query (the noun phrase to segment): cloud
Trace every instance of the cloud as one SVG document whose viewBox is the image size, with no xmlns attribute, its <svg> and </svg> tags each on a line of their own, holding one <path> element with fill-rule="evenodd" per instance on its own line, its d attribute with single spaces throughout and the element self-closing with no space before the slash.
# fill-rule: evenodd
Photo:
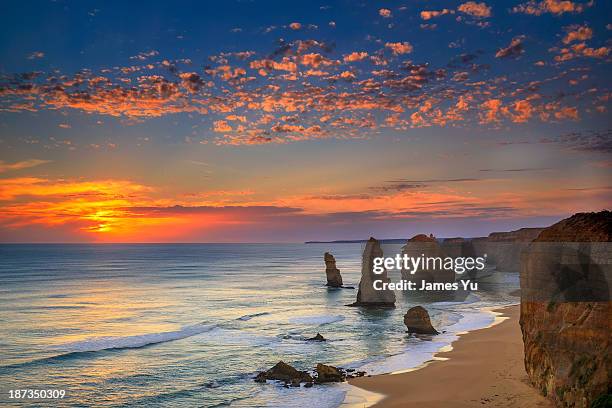
<svg viewBox="0 0 612 408">
<path fill-rule="evenodd" d="M 279 62 L 270 59 L 258 60 L 250 62 L 250 68 L 255 69 L 263 69 L 268 71 L 275 70 L 281 70 L 291 72 L 297 71 L 297 64 L 290 59 L 285 57 Z"/>
<path fill-rule="evenodd" d="M 294 22 L 289 24 L 289 28 L 293 30 L 300 30 L 302 28 L 302 24 L 298 22 Z"/>
<path fill-rule="evenodd" d="M 481 104 L 481 107 L 484 113 L 481 113 L 481 123 L 492 123 L 499 122 L 498 114 L 502 105 L 502 101 L 499 99 L 489 99 Z"/>
<path fill-rule="evenodd" d="M 0 173 L 5 173 L 3 172 L 25 169 L 30 168 L 45 164 L 52 162 L 48 160 L 29 159 L 12 163 L 8 163 L 4 161 L 0 160 Z"/>
<path fill-rule="evenodd" d="M 531 0 L 516 6 L 512 10 L 516 13 L 523 13 L 538 16 L 546 13 L 550 13 L 556 15 L 560 15 L 566 13 L 579 13 L 591 4 L 589 3 L 583 4 L 567 0 L 543 0 L 541 1 Z"/>
<path fill-rule="evenodd" d="M 343 61 L 346 63 L 361 61 L 368 57 L 368 53 L 366 52 L 353 52 L 343 57 Z"/>
<path fill-rule="evenodd" d="M 575 41 L 583 41 L 591 39 L 593 35 L 592 29 L 585 25 L 573 25 L 565 28 L 567 32 L 563 40 L 563 44 L 568 44 Z"/>
<path fill-rule="evenodd" d="M 114 242 L 208 241 L 212 240 L 245 241 L 247 237 L 257 242 L 267 239 L 278 240 L 287 231 L 296 240 L 303 240 L 311 227 L 316 232 L 348 234 L 351 228 L 367 229 L 375 225 L 397 225 L 398 221 L 426 219 L 429 226 L 434 222 L 468 221 L 478 216 L 485 219 L 566 212 L 579 205 L 583 210 L 585 200 L 595 205 L 603 205 L 609 197 L 609 189 L 574 190 L 538 187 L 514 193 L 497 194 L 485 184 L 483 193 L 474 188 L 465 189 L 463 182 L 498 183 L 495 179 L 451 178 L 416 180 L 393 180 L 378 188 L 369 188 L 368 192 L 303 194 L 264 201 L 253 201 L 256 191 L 206 191 L 178 197 L 128 180 L 103 179 L 99 180 L 65 180 L 22 177 L 5 179 L 0 186 L 0 241 L 15 241 L 18 237 L 33 240 L 56 236 L 63 240 Z M 451 190 L 449 183 L 455 184 Z"/>
<path fill-rule="evenodd" d="M 438 11 L 421 11 L 420 13 L 420 17 L 424 20 L 429 20 L 433 18 L 448 14 L 454 14 L 455 12 L 454 10 L 446 8 Z"/>
<path fill-rule="evenodd" d="M 610 52 L 610 48 L 604 46 L 597 48 L 589 47 L 586 43 L 582 42 L 580 43 L 574 44 L 569 47 L 565 47 L 558 50 L 559 54 L 554 57 L 555 61 L 559 62 L 563 62 L 571 60 L 579 57 L 596 58 L 602 59 L 608 56 Z"/>
<path fill-rule="evenodd" d="M 384 18 L 390 18 L 392 17 L 392 13 L 391 10 L 383 8 L 382 7 L 379 11 L 379 15 L 383 17 Z"/>
<path fill-rule="evenodd" d="M 524 52 L 523 43 L 525 36 L 521 35 L 513 38 L 511 42 L 507 47 L 499 49 L 495 55 L 496 58 L 518 58 Z"/>
<path fill-rule="evenodd" d="M 456 9 L 461 12 L 477 18 L 487 18 L 491 16 L 491 7 L 487 6 L 485 2 L 477 3 L 473 1 L 469 1 L 462 4 Z"/>
<path fill-rule="evenodd" d="M 574 132 L 563 135 L 553 140 L 571 150 L 578 151 L 612 154 L 612 130 L 610 129 L 604 131 Z"/>
<path fill-rule="evenodd" d="M 386 44 L 385 42 L 385 47 L 391 49 L 393 53 L 393 54 L 398 55 L 410 53 L 414 50 L 413 49 L 412 45 L 408 42 L 387 42 Z"/>
<path fill-rule="evenodd" d="M 131 56 L 130 59 L 133 60 L 144 61 L 152 57 L 158 56 L 159 52 L 156 50 L 151 50 L 146 52 L 142 52 L 134 56 Z"/>
<path fill-rule="evenodd" d="M 214 122 L 213 130 L 216 132 L 223 133 L 231 132 L 233 130 L 231 126 L 227 123 L 228 122 L 223 120 L 219 120 Z"/>
<path fill-rule="evenodd" d="M 7 112 L 76 111 L 119 118 L 129 125 L 148 119 L 187 113 L 192 119 L 198 117 L 215 133 L 208 142 L 222 145 L 286 143 L 326 138 L 359 139 L 371 137 L 384 130 L 405 131 L 411 128 L 488 125 L 496 129 L 505 124 L 577 120 L 582 114 L 597 115 L 606 111 L 607 89 L 594 85 L 588 92 L 579 88 L 587 82 L 576 74 L 551 72 L 549 78 L 535 77 L 549 74 L 541 70 L 510 71 L 502 77 L 493 69 L 477 60 L 479 52 L 463 52 L 449 57 L 447 61 L 429 61 L 419 54 L 419 64 L 399 57 L 414 52 L 411 43 L 375 41 L 384 49 L 341 53 L 331 44 L 316 39 L 301 39 L 289 42 L 283 40 L 267 53 L 263 50 L 257 52 L 263 57 L 253 59 L 254 51 L 221 52 L 209 57 L 205 66 L 199 68 L 189 59 L 163 59 L 159 62 L 139 61 L 133 65 L 104 68 L 97 71 L 84 69 L 72 74 L 57 72 L 29 72 L 6 74 L 0 80 L 0 110 Z M 607 47 L 594 48 L 579 39 L 587 34 L 577 26 L 571 26 L 566 32 L 577 32 L 564 48 L 550 48 L 558 62 L 580 57 L 604 59 L 610 54 Z M 498 58 L 517 58 L 523 51 L 524 36 L 519 36 L 495 53 Z M 575 84 L 576 93 L 566 93 L 568 81 Z M 595 85 L 595 74 L 588 74 Z M 563 94 L 563 104 L 557 99 Z M 550 63 L 551 71 L 558 68 Z"/>
<path fill-rule="evenodd" d="M 45 57 L 45 53 L 40 51 L 36 51 L 28 55 L 27 59 L 32 60 L 37 59 L 41 59 Z"/>
</svg>

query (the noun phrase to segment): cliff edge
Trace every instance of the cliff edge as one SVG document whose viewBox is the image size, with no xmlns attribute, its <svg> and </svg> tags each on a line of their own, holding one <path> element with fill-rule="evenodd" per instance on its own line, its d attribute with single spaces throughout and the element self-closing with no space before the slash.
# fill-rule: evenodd
<svg viewBox="0 0 612 408">
<path fill-rule="evenodd" d="M 612 331 L 612 304 L 610 300 L 610 268 L 612 264 L 612 214 L 609 210 L 596 213 L 580 213 L 544 229 L 524 253 L 521 266 L 521 289 L 522 293 L 520 321 L 525 351 L 525 368 L 532 384 L 559 407 L 589 407 L 598 398 L 611 393 L 612 361 L 611 335 Z"/>
</svg>

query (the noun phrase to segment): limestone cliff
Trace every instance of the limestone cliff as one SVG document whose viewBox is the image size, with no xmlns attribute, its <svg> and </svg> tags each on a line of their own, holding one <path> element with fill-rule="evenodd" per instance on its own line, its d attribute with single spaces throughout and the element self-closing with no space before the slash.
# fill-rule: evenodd
<svg viewBox="0 0 612 408">
<path fill-rule="evenodd" d="M 379 241 L 374 238 L 370 238 L 367 242 L 362 257 L 362 264 L 361 277 L 356 302 L 350 305 L 353 306 L 390 307 L 394 307 L 396 299 L 394 291 L 390 290 L 375 290 L 373 285 L 375 280 L 380 280 L 387 283 L 390 282 L 386 269 L 382 274 L 375 274 L 373 271 L 373 259 L 379 257 L 383 257 L 383 253 Z"/>
<path fill-rule="evenodd" d="M 530 243 L 536 238 L 543 228 L 522 228 L 518 230 L 507 232 L 494 232 L 488 235 L 486 249 L 487 249 L 488 263 L 495 264 L 497 270 L 505 272 L 518 272 L 520 269 L 520 264 L 521 254 L 526 250 Z"/>
<path fill-rule="evenodd" d="M 532 383 L 540 392 L 553 400 L 557 406 L 585 408 L 602 395 L 611 393 L 612 365 L 611 335 L 612 331 L 612 304 L 610 300 L 610 290 L 612 255 L 610 248 L 612 237 L 612 213 L 607 210 L 597 213 L 579 213 L 543 230 L 525 252 L 521 267 L 521 316 L 520 320 L 525 350 L 525 368 Z"/>
</svg>

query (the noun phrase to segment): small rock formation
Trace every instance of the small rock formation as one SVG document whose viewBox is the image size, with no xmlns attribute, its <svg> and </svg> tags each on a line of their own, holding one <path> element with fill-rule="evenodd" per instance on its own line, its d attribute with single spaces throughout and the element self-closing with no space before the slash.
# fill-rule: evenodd
<svg viewBox="0 0 612 408">
<path fill-rule="evenodd" d="M 316 382 L 318 383 L 341 382 L 345 380 L 346 376 L 344 372 L 339 369 L 335 367 L 318 363 L 316 367 L 316 374 L 317 372 Z"/>
<path fill-rule="evenodd" d="M 326 267 L 327 286 L 337 288 L 342 287 L 343 283 L 341 275 L 339 271 L 336 266 L 336 261 L 333 255 L 326 251 L 324 255 L 324 260 Z"/>
<path fill-rule="evenodd" d="M 406 245 L 402 249 L 402 255 L 406 255 L 417 258 L 423 255 L 426 257 L 435 257 L 443 259 L 445 255 L 440 245 L 433 235 L 428 236 L 424 234 L 418 234 L 407 241 Z M 402 279 L 414 282 L 420 287 L 421 281 L 432 282 L 451 283 L 455 281 L 455 274 L 453 270 L 445 270 L 441 265 L 432 265 L 428 267 L 422 268 L 415 271 L 401 270 Z"/>
<path fill-rule="evenodd" d="M 292 386 L 299 385 L 301 382 L 312 383 L 314 378 L 306 371 L 300 371 L 280 360 L 277 364 L 270 369 L 264 372 L 260 372 L 255 378 L 256 382 L 264 383 L 267 380 L 277 380 L 282 381 Z"/>
<path fill-rule="evenodd" d="M 419 334 L 429 334 L 433 335 L 440 334 L 433 327 L 428 313 L 426 309 L 420 306 L 416 306 L 411 308 L 410 308 L 404 316 L 404 323 L 410 333 Z"/>
<path fill-rule="evenodd" d="M 395 307 L 396 297 L 394 291 L 386 289 L 384 290 L 375 290 L 373 286 L 375 280 L 379 280 L 385 283 L 390 282 L 390 278 L 388 278 L 386 269 L 382 274 L 375 274 L 373 271 L 373 260 L 377 257 L 383 257 L 383 253 L 379 241 L 371 237 L 367 242 L 362 257 L 362 264 L 361 277 L 356 302 L 348 306 L 383 307 Z"/>
<path fill-rule="evenodd" d="M 316 336 L 312 337 L 313 338 L 308 338 L 307 341 L 318 341 L 322 342 L 327 340 L 319 333 L 317 333 Z"/>
<path fill-rule="evenodd" d="M 610 283 L 612 279 L 612 252 L 610 248 L 612 237 L 612 211 L 604 211 L 596 213 L 580 213 L 561 221 L 542 231 L 524 254 L 521 270 L 521 310 L 520 321 L 525 351 L 525 367 L 531 383 L 544 395 L 552 399 L 556 406 L 584 408 L 594 406 L 611 393 L 612 363 L 612 303 L 610 299 Z"/>
</svg>

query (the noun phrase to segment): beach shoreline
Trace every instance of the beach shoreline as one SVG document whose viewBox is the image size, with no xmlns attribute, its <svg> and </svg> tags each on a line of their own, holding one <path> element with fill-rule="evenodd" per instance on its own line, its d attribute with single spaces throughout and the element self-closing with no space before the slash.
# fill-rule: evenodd
<svg viewBox="0 0 612 408">
<path fill-rule="evenodd" d="M 475 406 L 496 407 L 553 407 L 550 402 L 529 385 L 523 363 L 523 345 L 519 322 L 519 304 L 490 310 L 497 314 L 495 322 L 487 327 L 460 334 L 460 338 L 436 354 L 431 361 L 418 368 L 405 372 L 350 379 L 349 384 L 353 386 L 382 396 L 369 406 L 378 408 L 409 407 L 471 407 Z"/>
</svg>

